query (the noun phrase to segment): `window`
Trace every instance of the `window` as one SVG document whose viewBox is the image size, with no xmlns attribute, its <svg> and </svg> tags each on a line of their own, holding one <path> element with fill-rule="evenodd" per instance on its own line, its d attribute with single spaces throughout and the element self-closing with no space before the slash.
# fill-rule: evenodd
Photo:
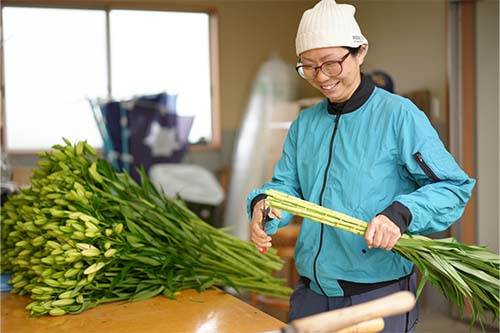
<svg viewBox="0 0 500 333">
<path fill-rule="evenodd" d="M 103 144 L 85 96 L 107 96 L 105 15 L 102 11 L 18 8 L 4 8 L 3 13 L 4 35 L 4 47 L 6 122 L 6 142 L 9 150 L 42 150 L 62 141 L 62 136 L 75 140 L 86 139 L 97 148 Z"/>
<path fill-rule="evenodd" d="M 141 95 L 165 92 L 177 94 L 177 114 L 196 116 L 188 139 L 192 143 L 215 143 L 219 136 L 214 130 L 214 113 L 219 112 L 212 105 L 217 105 L 213 79 L 214 59 L 211 54 L 211 14 L 207 12 L 177 12 L 158 10 L 30 8 L 22 7 L 4 7 L 3 12 L 6 121 L 5 126 L 8 151 L 34 151 L 45 150 L 65 137 L 72 141 L 86 139 L 97 148 L 102 147 L 102 141 L 87 98 L 110 97 L 117 99 L 126 99 Z"/>
</svg>

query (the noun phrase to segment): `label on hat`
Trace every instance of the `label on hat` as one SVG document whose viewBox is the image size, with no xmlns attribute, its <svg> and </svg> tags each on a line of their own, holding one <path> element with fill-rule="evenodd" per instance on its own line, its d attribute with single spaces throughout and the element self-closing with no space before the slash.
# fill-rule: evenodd
<svg viewBox="0 0 500 333">
<path fill-rule="evenodd" d="M 363 39 L 364 40 L 362 36 L 358 35 L 354 35 L 352 36 L 353 42 L 358 43 L 363 43 Z"/>
</svg>

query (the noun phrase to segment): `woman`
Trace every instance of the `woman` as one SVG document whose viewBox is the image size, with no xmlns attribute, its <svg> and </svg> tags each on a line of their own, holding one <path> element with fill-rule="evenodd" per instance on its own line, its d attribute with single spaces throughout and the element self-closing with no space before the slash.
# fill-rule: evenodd
<svg viewBox="0 0 500 333">
<path fill-rule="evenodd" d="M 355 7 L 344 4 L 336 4 L 334 0 L 322 0 L 303 14 L 296 37 L 296 52 L 299 57 L 297 73 L 327 98 L 302 112 L 290 127 L 281 157 L 276 166 L 272 180 L 249 194 L 247 207 L 251 226 L 251 239 L 257 247 L 263 249 L 271 246 L 271 235 L 290 222 L 291 215 L 273 208 L 265 233 L 261 227 L 262 210 L 265 206 L 265 190 L 272 188 L 369 222 L 364 238 L 306 219 L 302 223 L 295 250 L 296 267 L 301 278 L 290 299 L 291 307 L 289 320 L 365 302 L 402 290 L 409 290 L 415 293 L 416 281 L 414 268 L 411 262 L 390 251 L 404 232 L 424 234 L 445 230 L 460 217 L 469 198 L 475 182 L 464 173 L 446 149 L 423 112 L 407 99 L 376 87 L 360 70 L 368 49 L 368 44 L 354 17 Z M 419 310 L 416 306 L 410 313 L 386 318 L 384 332 L 414 332 Z"/>
</svg>

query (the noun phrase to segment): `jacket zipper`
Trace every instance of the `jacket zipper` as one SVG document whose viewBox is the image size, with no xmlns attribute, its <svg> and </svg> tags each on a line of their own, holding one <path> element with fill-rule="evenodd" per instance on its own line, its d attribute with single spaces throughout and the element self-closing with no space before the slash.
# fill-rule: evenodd
<svg viewBox="0 0 500 333">
<path fill-rule="evenodd" d="M 420 152 L 416 152 L 413 156 L 417 163 L 428 177 L 434 182 L 438 182 L 442 180 L 433 172 L 433 171 L 427 164 L 423 158 Z"/>
<path fill-rule="evenodd" d="M 333 147 L 334 140 L 338 127 L 339 119 L 341 114 L 337 114 L 334 121 L 335 123 L 333 132 L 331 138 L 329 152 L 329 156 L 325 172 L 324 177 L 322 188 L 320 194 L 320 206 L 324 205 L 323 204 L 323 197 L 325 189 L 328 176 L 328 171 L 329 171 L 332 159 Z M 316 254 L 313 265 L 314 273 L 314 277 L 315 281 L 319 288 L 322 293 L 326 296 L 326 293 L 320 284 L 319 281 L 316 268 L 319 256 L 322 248 L 324 229 L 324 224 L 321 224 L 320 228 L 320 241 L 317 253 Z"/>
</svg>

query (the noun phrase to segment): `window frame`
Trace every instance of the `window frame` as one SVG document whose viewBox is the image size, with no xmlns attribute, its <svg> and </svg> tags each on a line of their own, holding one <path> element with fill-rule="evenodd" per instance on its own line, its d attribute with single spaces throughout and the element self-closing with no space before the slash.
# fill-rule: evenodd
<svg viewBox="0 0 500 333">
<path fill-rule="evenodd" d="M 69 2 L 62 0 L 3 0 L 0 9 L 0 25 L 1 29 L 0 62 L 1 73 L 0 80 L 0 107 L 1 115 L 0 119 L 1 141 L 1 149 L 6 150 L 6 133 L 5 114 L 7 111 L 5 108 L 5 91 L 3 37 L 3 13 L 2 9 L 5 7 L 29 7 L 50 8 L 73 9 L 93 9 L 104 10 L 106 13 L 108 28 L 107 33 L 109 33 L 109 14 L 111 10 L 119 9 L 132 10 L 168 11 L 185 12 L 199 12 L 208 14 L 209 18 L 209 47 L 210 63 L 212 136 L 211 140 L 206 144 L 190 144 L 189 151 L 203 151 L 221 149 L 220 98 L 218 34 L 218 12 L 216 8 L 207 6 L 170 4 L 160 3 L 145 1 L 128 2 L 104 0 L 95 0 L 91 1 L 77 0 Z M 40 152 L 37 150 L 7 150 L 9 154 L 19 156 L 26 155 L 30 155 Z M 110 64 L 109 54 L 110 56 L 110 41 L 108 35 L 107 42 L 108 55 L 106 60 L 108 63 L 108 95 L 111 91 Z"/>
</svg>

